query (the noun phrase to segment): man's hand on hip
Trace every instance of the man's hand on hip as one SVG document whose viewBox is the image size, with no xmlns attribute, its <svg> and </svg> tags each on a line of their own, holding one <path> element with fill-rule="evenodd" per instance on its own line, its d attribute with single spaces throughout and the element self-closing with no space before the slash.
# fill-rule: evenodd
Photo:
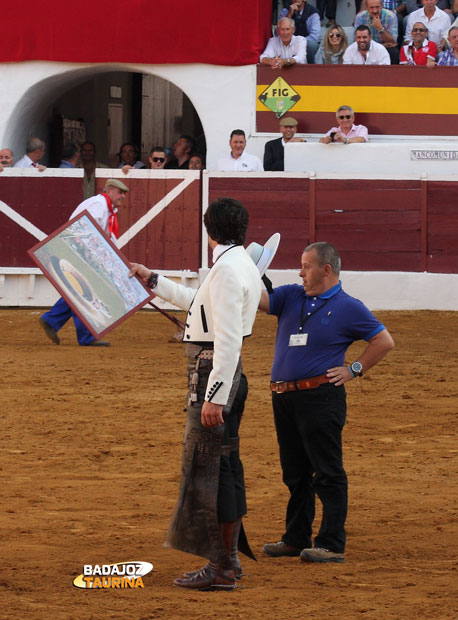
<svg viewBox="0 0 458 620">
<path fill-rule="evenodd" d="M 224 422 L 222 411 L 223 409 L 223 405 L 216 404 L 206 401 L 205 401 L 202 408 L 201 413 L 201 421 L 202 425 L 206 428 L 212 428 L 217 427 L 223 424 Z"/>
<path fill-rule="evenodd" d="M 326 374 L 329 379 L 329 382 L 334 384 L 337 386 L 343 385 L 346 382 L 354 378 L 351 372 L 348 367 L 344 366 L 342 367 L 336 367 L 329 369 Z"/>
</svg>

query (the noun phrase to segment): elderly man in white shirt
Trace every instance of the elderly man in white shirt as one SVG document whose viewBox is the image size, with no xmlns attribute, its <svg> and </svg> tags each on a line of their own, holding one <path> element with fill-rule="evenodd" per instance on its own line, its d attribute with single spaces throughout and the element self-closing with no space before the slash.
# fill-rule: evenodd
<svg viewBox="0 0 458 620">
<path fill-rule="evenodd" d="M 220 171 L 240 171 L 244 172 L 255 171 L 264 171 L 261 160 L 256 156 L 250 154 L 245 151 L 246 141 L 245 132 L 240 129 L 236 129 L 231 132 L 229 144 L 231 148 L 231 152 L 228 157 L 225 157 L 218 160 L 217 169 Z"/>
<path fill-rule="evenodd" d="M 440 47 L 443 36 L 445 37 L 450 26 L 450 19 L 447 13 L 436 6 L 437 0 L 422 0 L 423 8 L 416 10 L 409 14 L 405 34 L 405 39 L 408 43 L 411 39 L 411 33 L 413 25 L 417 22 L 423 23 L 428 29 L 428 39 Z"/>
<path fill-rule="evenodd" d="M 280 19 L 277 26 L 278 33 L 278 37 L 273 37 L 269 40 L 265 49 L 260 58 L 260 62 L 266 65 L 270 65 L 272 69 L 280 69 L 285 66 L 289 66 L 295 64 L 307 64 L 307 39 L 302 36 L 294 36 L 295 28 L 294 20 L 285 17 Z"/>
<path fill-rule="evenodd" d="M 41 160 L 45 153 L 45 143 L 40 139 L 36 137 L 33 137 L 28 140 L 26 147 L 26 154 L 18 161 L 14 165 L 15 168 L 36 168 L 41 172 L 46 170 L 46 166 L 39 164 L 40 158 Z"/>
<path fill-rule="evenodd" d="M 355 43 L 351 44 L 346 50 L 343 57 L 343 64 L 372 65 L 391 65 L 389 53 L 384 46 L 372 40 L 371 32 L 368 26 L 364 25 L 359 25 L 355 31 Z"/>
</svg>

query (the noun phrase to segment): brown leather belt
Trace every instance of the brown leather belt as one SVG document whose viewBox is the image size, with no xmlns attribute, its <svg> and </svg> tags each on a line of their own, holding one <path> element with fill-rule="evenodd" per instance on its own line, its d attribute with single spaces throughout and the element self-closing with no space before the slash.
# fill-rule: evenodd
<svg viewBox="0 0 458 620">
<path fill-rule="evenodd" d="M 322 375 L 315 377 L 293 381 L 285 382 L 271 382 L 271 388 L 273 392 L 280 393 L 284 393 L 284 392 L 300 390 L 317 388 L 319 385 L 324 384 L 329 382 L 327 375 Z"/>
</svg>

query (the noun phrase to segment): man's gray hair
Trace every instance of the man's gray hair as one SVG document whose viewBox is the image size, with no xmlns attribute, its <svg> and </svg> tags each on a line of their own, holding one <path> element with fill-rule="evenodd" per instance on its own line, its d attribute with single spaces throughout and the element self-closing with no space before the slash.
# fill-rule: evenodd
<svg viewBox="0 0 458 620">
<path fill-rule="evenodd" d="M 283 17 L 278 20 L 277 27 L 279 27 L 282 21 L 287 21 L 294 30 L 296 26 L 294 20 L 290 18 L 286 17 Z"/>
<path fill-rule="evenodd" d="M 26 147 L 26 153 L 29 153 L 35 151 L 36 149 L 40 149 L 45 147 L 45 143 L 40 139 L 36 137 L 33 137 L 28 140 Z"/>
<path fill-rule="evenodd" d="M 316 251 L 318 263 L 321 268 L 328 263 L 336 276 L 340 276 L 341 260 L 337 250 L 330 242 L 316 242 L 307 246 L 304 250 L 304 252 L 308 252 L 314 250 Z"/>
<path fill-rule="evenodd" d="M 353 117 L 354 115 L 354 111 L 351 107 L 346 105 L 343 105 L 339 107 L 336 113 L 336 117 L 338 117 L 339 113 L 339 112 L 343 111 L 348 110 Z"/>
</svg>

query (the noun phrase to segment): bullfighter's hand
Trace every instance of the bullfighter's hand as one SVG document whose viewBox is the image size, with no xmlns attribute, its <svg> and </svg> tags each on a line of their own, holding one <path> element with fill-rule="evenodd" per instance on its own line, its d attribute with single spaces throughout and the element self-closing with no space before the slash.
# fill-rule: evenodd
<svg viewBox="0 0 458 620">
<path fill-rule="evenodd" d="M 206 401 L 205 401 L 202 408 L 201 413 L 201 421 L 202 425 L 206 428 L 212 428 L 216 427 L 221 426 L 224 422 L 222 411 L 223 409 L 223 405 L 216 404 Z"/>
</svg>

